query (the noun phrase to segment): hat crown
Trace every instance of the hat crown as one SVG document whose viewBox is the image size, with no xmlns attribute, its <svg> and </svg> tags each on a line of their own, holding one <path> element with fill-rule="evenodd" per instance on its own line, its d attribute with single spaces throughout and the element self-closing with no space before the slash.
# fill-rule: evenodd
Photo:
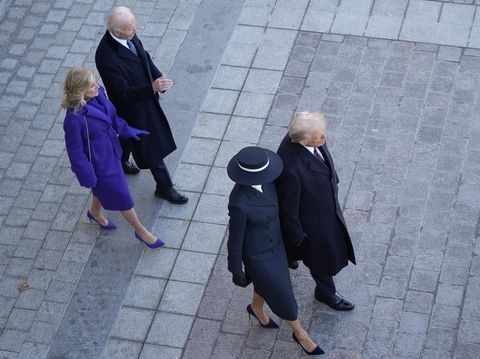
<svg viewBox="0 0 480 359">
<path fill-rule="evenodd" d="M 227 174 L 235 183 L 243 185 L 249 185 L 262 184 L 271 182 L 280 175 L 283 167 L 281 159 L 277 154 L 267 149 L 251 146 L 242 149 L 237 154 L 232 157 L 227 166 Z"/>
<path fill-rule="evenodd" d="M 263 168 L 267 165 L 269 161 L 267 153 L 263 149 L 256 147 L 246 147 L 239 152 L 237 159 L 239 167 L 246 170 L 259 170 Z"/>
</svg>

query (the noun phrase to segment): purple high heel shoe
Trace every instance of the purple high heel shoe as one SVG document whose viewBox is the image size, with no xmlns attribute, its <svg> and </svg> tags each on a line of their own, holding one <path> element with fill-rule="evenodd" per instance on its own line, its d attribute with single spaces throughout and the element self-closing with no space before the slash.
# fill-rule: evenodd
<svg viewBox="0 0 480 359">
<path fill-rule="evenodd" d="M 108 230 L 112 230 L 117 228 L 117 227 L 114 222 L 113 222 L 109 220 L 108 221 L 107 225 L 104 225 L 97 221 L 90 212 L 91 211 L 87 211 L 87 216 L 90 221 L 90 223 L 93 221 L 100 225 L 102 229 Z"/>
<path fill-rule="evenodd" d="M 146 245 L 150 248 L 154 248 L 163 247 L 165 244 L 165 242 L 164 242 L 158 238 L 155 239 L 157 240 L 153 243 L 151 243 L 151 244 L 145 241 L 135 232 L 135 238 Z"/>
</svg>

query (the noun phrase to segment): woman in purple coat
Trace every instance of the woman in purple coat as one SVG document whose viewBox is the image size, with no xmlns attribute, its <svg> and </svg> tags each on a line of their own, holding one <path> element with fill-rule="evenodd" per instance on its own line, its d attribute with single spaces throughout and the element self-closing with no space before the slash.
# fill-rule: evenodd
<svg viewBox="0 0 480 359">
<path fill-rule="evenodd" d="M 64 85 L 64 98 L 61 106 L 67 110 L 64 122 L 65 142 L 72 169 L 81 185 L 91 189 L 93 195 L 91 207 L 87 214 L 87 218 L 96 222 L 104 229 L 108 230 L 115 229 L 116 225 L 102 214 L 102 209 L 121 211 L 122 215 L 134 228 L 136 238 L 151 248 L 161 247 L 165 243 L 149 232 L 140 222 L 135 212 L 133 200 L 130 194 L 120 161 L 122 152 L 117 135 L 126 138 L 140 140 L 139 135 L 148 135 L 149 132 L 129 127 L 123 119 L 117 116 L 115 109 L 106 96 L 103 88 L 97 85 L 94 75 L 88 68 L 72 68 L 67 74 Z"/>
</svg>

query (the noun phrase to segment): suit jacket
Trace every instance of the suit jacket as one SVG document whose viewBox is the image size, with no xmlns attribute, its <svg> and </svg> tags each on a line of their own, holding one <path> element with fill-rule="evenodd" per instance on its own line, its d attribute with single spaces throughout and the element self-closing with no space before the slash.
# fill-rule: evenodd
<svg viewBox="0 0 480 359">
<path fill-rule="evenodd" d="M 159 95 L 152 90 L 152 82 L 163 75 L 153 63 L 149 54 L 143 47 L 141 42 L 136 35 L 131 40 L 137 51 L 137 56 L 127 48 L 116 41 L 107 31 L 101 40 L 95 54 L 96 65 L 110 99 L 115 106 L 119 115 L 125 119 L 132 127 L 149 131 L 151 135 L 143 137 L 141 141 L 132 142 L 133 150 L 133 155 L 137 164 L 141 168 L 155 167 L 165 157 L 177 148 L 168 122 L 158 100 Z"/>
<path fill-rule="evenodd" d="M 338 178 L 333 161 L 326 144 L 319 148 L 325 160 L 318 159 L 300 144 L 293 143 L 287 135 L 280 145 L 277 152 L 282 159 L 284 164 L 283 172 L 276 182 L 278 190 L 282 231 L 287 254 L 290 259 L 302 259 L 307 266 L 315 273 L 319 275 L 336 275 L 349 261 L 356 263 L 352 244 L 338 199 Z M 295 243 L 302 240 L 305 233 L 308 237 L 301 246 L 297 247 Z"/>
<path fill-rule="evenodd" d="M 67 109 L 63 125 L 65 136 L 65 143 L 72 170 L 75 174 L 79 182 L 83 186 L 90 188 L 94 187 L 99 177 L 117 175 L 120 167 L 120 175 L 123 176 L 119 163 L 122 152 L 116 133 L 125 138 L 131 138 L 133 134 L 132 130 L 122 118 L 118 117 L 114 107 L 105 95 L 105 90 L 100 86 L 98 96 L 76 112 L 71 109 Z"/>
</svg>

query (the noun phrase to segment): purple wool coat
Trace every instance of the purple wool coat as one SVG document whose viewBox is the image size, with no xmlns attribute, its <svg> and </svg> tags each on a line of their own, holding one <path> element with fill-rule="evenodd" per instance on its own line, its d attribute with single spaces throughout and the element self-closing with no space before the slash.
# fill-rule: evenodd
<svg viewBox="0 0 480 359">
<path fill-rule="evenodd" d="M 135 129 L 129 126 L 126 121 L 117 115 L 114 107 L 105 94 L 105 90 L 100 86 L 99 95 L 89 101 L 87 105 L 75 112 L 71 108 L 67 109 L 63 127 L 65 135 L 65 143 L 72 170 L 75 174 L 81 186 L 91 188 L 94 196 L 98 198 L 105 209 L 124 211 L 133 208 L 133 200 L 130 194 L 120 160 L 122 152 L 117 135 L 127 138 L 135 136 Z M 87 127 L 90 141 L 87 140 Z"/>
</svg>

